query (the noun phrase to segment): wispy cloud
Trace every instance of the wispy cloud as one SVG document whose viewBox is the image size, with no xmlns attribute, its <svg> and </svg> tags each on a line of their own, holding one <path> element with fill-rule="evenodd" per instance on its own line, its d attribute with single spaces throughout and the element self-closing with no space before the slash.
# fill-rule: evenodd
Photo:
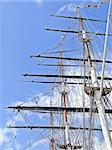
<svg viewBox="0 0 112 150">
<path fill-rule="evenodd" d="M 36 3 L 41 5 L 43 2 L 43 0 L 34 0 L 35 3 L 36 1 Z"/>
<path fill-rule="evenodd" d="M 61 7 L 57 12 L 57 14 L 63 13 L 65 10 L 68 11 L 76 12 L 77 7 L 76 6 L 75 4 L 69 3 L 71 4 L 67 4 Z"/>
<path fill-rule="evenodd" d="M 5 139 L 4 131 L 0 128 L 0 145 L 2 145 Z"/>
<path fill-rule="evenodd" d="M 17 116 L 13 116 L 13 117 L 8 119 L 4 127 L 2 128 L 0 128 L 0 147 L 4 146 L 9 147 L 8 150 L 13 150 L 15 148 L 17 150 L 21 149 L 20 148 L 20 145 L 18 143 L 16 139 L 18 129 L 8 129 L 7 127 L 11 125 L 15 125 L 16 121 L 17 122 L 23 121 L 20 115 L 15 115 Z M 12 143 L 14 141 L 13 145 L 12 147 Z"/>
<path fill-rule="evenodd" d="M 6 145 L 7 146 L 11 144 L 11 139 L 16 137 L 17 132 L 18 131 L 13 129 L 9 130 L 9 129 L 5 127 L 6 128 L 0 128 L 0 146 Z M 17 142 L 15 142 L 13 146 L 15 146 L 15 144 L 18 146 Z M 11 120 L 11 122 L 12 122 L 12 121 Z"/>
</svg>

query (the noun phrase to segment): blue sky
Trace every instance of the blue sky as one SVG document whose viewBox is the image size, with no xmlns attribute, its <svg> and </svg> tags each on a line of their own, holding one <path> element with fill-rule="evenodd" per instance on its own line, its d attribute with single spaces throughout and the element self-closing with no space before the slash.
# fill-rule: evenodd
<svg viewBox="0 0 112 150">
<path fill-rule="evenodd" d="M 23 79 L 21 75 L 23 73 L 29 73 L 33 72 L 34 73 L 39 72 L 43 73 L 43 71 L 47 72 L 48 71 L 37 67 L 38 60 L 34 59 L 30 59 L 27 57 L 31 54 L 36 53 L 43 52 L 54 47 L 59 41 L 61 34 L 53 33 L 49 33 L 43 30 L 44 28 L 49 27 L 56 28 L 67 27 L 70 21 L 56 19 L 50 16 L 52 14 L 58 13 L 60 9 L 67 4 L 72 4 L 76 5 L 81 2 L 81 4 L 88 2 L 87 0 L 83 1 L 77 1 L 75 2 L 71 0 L 56 0 L 58 1 L 52 0 L 53 1 L 45 0 L 19 0 L 21 1 L 15 0 L 11 1 L 11 0 L 0 1 L 0 2 L 0 73 L 0 115 L 0 122 L 1 133 L 2 133 L 8 137 L 9 135 L 12 136 L 5 128 L 9 120 L 10 123 L 11 118 L 16 120 L 19 118 L 13 118 L 13 115 L 4 109 L 3 107 L 8 106 L 14 104 L 19 101 L 27 101 L 27 99 L 41 92 L 44 93 L 48 92 L 49 87 L 43 87 L 43 85 L 38 85 L 23 83 L 18 82 Z M 10 144 L 9 139 L 5 139 L 6 144 L 0 145 L 1 149 L 6 150 L 8 146 L 13 149 L 21 149 L 21 145 L 27 145 L 27 140 L 38 139 L 39 141 L 39 134 L 32 133 L 31 131 L 24 131 L 17 132 L 17 139 L 11 138 L 15 142 L 14 147 Z M 89 17 L 96 18 L 99 16 L 103 19 L 105 19 L 107 10 L 104 5 L 100 8 L 101 12 L 98 12 L 98 8 L 95 12 L 94 9 L 90 10 Z M 63 14 L 74 15 L 74 13 L 68 9 L 61 9 L 64 10 L 59 13 Z M 32 149 L 43 149 L 41 148 L 39 143 L 38 146 Z M 96 0 L 92 0 L 89 2 L 97 2 Z M 70 44 L 66 46 L 69 48 L 72 46 Z M 87 9 L 87 14 L 89 11 Z M 19 133 L 23 132 L 23 134 Z M 40 139 L 40 143 L 42 142 Z"/>
</svg>

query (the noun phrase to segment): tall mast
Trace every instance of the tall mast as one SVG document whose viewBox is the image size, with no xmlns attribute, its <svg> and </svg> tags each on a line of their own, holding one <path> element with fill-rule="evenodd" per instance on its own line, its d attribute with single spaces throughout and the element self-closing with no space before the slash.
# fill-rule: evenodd
<svg viewBox="0 0 112 150">
<path fill-rule="evenodd" d="M 83 150 L 85 150 L 85 97 L 84 93 L 82 93 L 83 99 Z M 83 28 L 83 22 L 80 11 L 80 7 L 77 7 L 77 13 L 79 20 L 79 28 L 81 31 Z M 83 51 L 83 55 L 84 69 L 84 76 L 85 74 L 85 58 L 84 49 Z M 83 88 L 84 88 L 85 82 L 84 80 L 83 84 Z M 81 28 L 82 29 L 80 29 L 80 28 Z"/>
<path fill-rule="evenodd" d="M 68 117 L 67 112 L 68 111 L 64 110 L 63 115 L 64 115 L 64 119 L 65 133 L 65 144 L 66 150 L 70 150 L 71 148 L 70 149 L 71 144 L 70 139 L 70 135 L 69 131 L 70 133 L 69 126 Z M 61 82 L 60 80 L 61 84 L 61 101 L 63 104 L 63 105 L 65 108 L 68 107 L 68 93 L 66 89 L 65 80 L 64 78 L 60 78 Z M 59 50 L 60 53 L 59 54 L 60 60 L 59 58 L 60 71 L 60 75 L 64 75 L 64 70 L 63 63 L 61 57 L 62 59 L 62 46 L 64 41 L 66 37 L 66 33 L 65 35 L 63 35 L 61 42 L 61 46 Z"/>
<path fill-rule="evenodd" d="M 53 114 L 51 109 L 50 116 L 50 122 L 51 132 L 50 145 L 50 150 L 55 150 L 55 140 L 53 136 Z M 50 105 L 52 108 L 52 100 L 50 100 Z"/>
<path fill-rule="evenodd" d="M 112 150 L 112 145 L 111 138 L 108 125 L 107 119 L 105 113 L 105 109 L 101 100 L 102 93 L 103 89 L 103 85 L 104 71 L 106 55 L 107 43 L 108 35 L 109 25 L 110 19 L 111 7 L 112 0 L 110 0 L 108 14 L 107 24 L 106 35 L 104 49 L 104 59 L 102 67 L 102 74 L 101 81 L 101 85 L 99 85 L 98 78 L 97 80 L 96 70 L 91 61 L 90 48 L 90 39 L 88 37 L 86 32 L 84 28 L 82 30 L 82 36 L 84 45 L 85 53 L 86 51 L 86 56 L 88 60 L 89 69 L 90 73 L 91 79 L 94 92 L 94 95 L 93 96 L 95 100 L 98 110 L 101 126 L 102 130 L 106 145 L 108 150 Z M 94 89 L 95 87 L 99 87 L 100 86 L 100 92 L 99 89 L 97 90 Z"/>
<path fill-rule="evenodd" d="M 82 36 L 83 40 L 84 51 L 83 54 L 84 52 L 84 57 L 83 55 L 84 59 L 86 56 L 85 55 L 89 55 L 87 56 L 87 60 L 90 68 L 92 65 L 91 58 L 89 49 L 87 48 L 89 48 L 89 44 L 85 42 L 85 38 L 83 34 L 83 32 L 85 32 L 83 21 L 84 20 L 80 19 L 80 27 L 82 32 L 83 38 Z M 90 98 L 90 110 L 89 114 L 90 112 L 89 122 L 89 126 L 88 141 L 88 149 L 90 150 L 92 146 L 92 134 L 91 131 L 92 133 L 91 127 L 92 129 L 92 116 L 93 112 L 92 111 L 93 103 L 93 99 Z M 85 44 L 87 44 L 86 47 L 87 51 L 85 51 Z M 85 143 L 83 140 L 84 148 L 85 150 Z M 85 68 L 84 69 L 84 76 L 85 74 Z M 85 122 L 83 122 L 83 125 L 85 125 Z M 85 67 L 85 65 L 83 66 Z M 85 117 L 84 115 L 83 117 Z M 81 15 L 80 16 L 81 18 Z M 84 135 L 85 137 L 85 134 Z"/>
</svg>

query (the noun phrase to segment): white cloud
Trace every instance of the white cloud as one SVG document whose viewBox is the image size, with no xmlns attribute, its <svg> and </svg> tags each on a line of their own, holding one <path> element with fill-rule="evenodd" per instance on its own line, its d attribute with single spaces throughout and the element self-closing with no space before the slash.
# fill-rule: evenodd
<svg viewBox="0 0 112 150">
<path fill-rule="evenodd" d="M 67 4 L 61 7 L 57 12 L 57 14 L 63 13 L 66 9 L 66 11 L 71 11 L 75 13 L 77 9 L 77 6 L 75 4 L 71 3 L 69 4 Z"/>
<path fill-rule="evenodd" d="M 0 128 L 0 145 L 2 146 L 4 143 L 5 145 L 10 143 L 10 137 L 13 136 L 13 138 L 16 134 L 16 130 L 10 130 L 6 128 Z"/>
<path fill-rule="evenodd" d="M 35 0 L 33 1 L 39 4 L 42 4 L 43 2 L 43 0 Z"/>
<path fill-rule="evenodd" d="M 16 142 L 18 141 L 15 141 L 13 144 L 13 146 L 12 148 L 12 143 L 11 139 L 15 139 L 15 138 L 17 135 L 17 129 L 12 129 L 6 128 L 9 126 L 13 124 L 14 125 L 15 125 L 16 119 L 17 118 L 12 117 L 12 119 L 10 119 L 6 122 L 6 126 L 4 128 L 0 128 L 0 147 L 4 146 L 2 145 L 9 147 L 8 150 L 11 149 L 9 150 L 13 150 L 13 148 L 14 147 L 18 150 L 19 150 L 20 145 Z"/>
<path fill-rule="evenodd" d="M 5 139 L 5 136 L 3 131 L 0 127 L 0 145 L 2 145 Z"/>
<path fill-rule="evenodd" d="M 13 150 L 15 147 L 16 150 L 20 150 L 20 146 L 18 142 L 16 140 L 17 133 L 17 129 L 9 129 L 6 127 L 2 128 L 0 128 L 0 147 L 4 146 L 3 145 L 9 148 L 7 149 L 9 150 Z M 8 120 L 6 124 L 7 125 L 12 124 L 13 123 L 14 125 L 14 121 L 10 120 Z M 11 140 L 12 139 L 14 140 Z"/>
<path fill-rule="evenodd" d="M 44 144 L 44 143 L 48 142 L 44 137 L 43 139 L 37 140 L 32 146 L 32 148 L 34 148 L 40 145 L 40 144 Z"/>
<path fill-rule="evenodd" d="M 93 141 L 94 139 L 94 150 L 107 150 L 106 145 L 104 141 L 99 141 L 97 137 L 94 137 Z"/>
</svg>

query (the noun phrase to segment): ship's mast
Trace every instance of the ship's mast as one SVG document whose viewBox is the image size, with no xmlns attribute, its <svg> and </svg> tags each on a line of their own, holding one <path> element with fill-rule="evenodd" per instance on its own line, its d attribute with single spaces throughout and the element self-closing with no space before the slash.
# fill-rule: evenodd
<svg viewBox="0 0 112 150">
<path fill-rule="evenodd" d="M 65 133 L 65 146 L 66 150 L 71 150 L 70 145 L 71 147 L 70 135 L 69 124 L 68 119 L 68 115 L 66 110 L 64 110 L 63 115 L 64 119 Z M 66 88 L 65 79 L 64 78 L 60 78 L 61 86 L 61 102 L 66 109 L 68 106 L 68 92 Z M 64 69 L 63 64 L 61 57 L 62 59 L 62 47 L 61 48 L 60 46 L 59 53 L 59 56 L 60 60 L 59 58 L 60 71 L 60 75 L 62 75 L 63 77 L 64 73 Z M 62 39 L 60 45 L 61 43 L 61 46 L 62 46 L 64 40 L 65 40 L 66 36 L 66 35 L 67 34 L 63 35 Z"/>
<path fill-rule="evenodd" d="M 53 113 L 51 109 L 50 116 L 50 122 L 51 132 L 50 145 L 50 150 L 55 150 L 55 140 L 53 136 Z M 52 100 L 50 100 L 50 105 L 52 108 Z"/>
<path fill-rule="evenodd" d="M 85 150 L 85 97 L 83 92 L 83 150 Z M 77 18 L 79 18 L 79 31 L 82 31 L 83 29 L 85 27 L 83 26 L 83 20 L 81 16 L 80 7 L 77 7 Z M 83 49 L 84 75 L 85 75 L 85 51 Z M 83 85 L 83 89 L 85 85 L 85 78 L 83 83 L 84 85 Z M 88 141 L 90 146 L 90 140 Z M 89 129 L 89 133 L 90 133 L 90 129 Z M 80 36 L 80 34 L 79 35 Z M 84 49 L 84 48 L 83 48 Z"/>
<path fill-rule="evenodd" d="M 94 92 L 94 95 L 93 96 L 95 100 L 98 110 L 100 121 L 103 133 L 103 134 L 107 148 L 108 150 L 112 150 L 112 145 L 111 138 L 110 134 L 107 120 L 105 112 L 105 109 L 101 100 L 103 88 L 103 83 L 104 71 L 106 55 L 107 43 L 108 36 L 109 24 L 110 19 L 111 7 L 112 0 L 110 0 L 109 7 L 107 23 L 106 35 L 104 49 L 104 59 L 102 67 L 102 73 L 101 82 L 101 86 L 99 84 L 96 73 L 96 70 L 91 61 L 90 48 L 90 39 L 89 39 L 85 30 L 82 24 L 82 37 L 84 45 L 84 47 L 87 59 L 88 59 L 89 70 L 90 72 L 91 80 Z M 98 88 L 98 90 L 94 90 L 94 87 L 98 87 L 100 86 L 100 92 Z"/>
</svg>

